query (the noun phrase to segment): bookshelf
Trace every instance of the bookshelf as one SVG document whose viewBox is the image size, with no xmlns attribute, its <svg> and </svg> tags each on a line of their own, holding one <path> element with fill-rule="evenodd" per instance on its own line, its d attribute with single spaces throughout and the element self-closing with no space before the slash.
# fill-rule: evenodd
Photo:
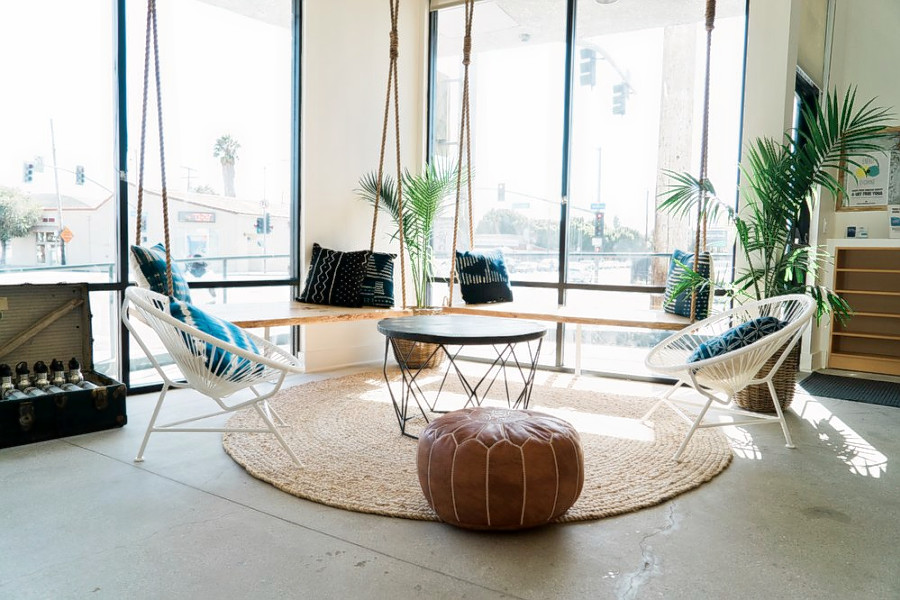
<svg viewBox="0 0 900 600">
<path fill-rule="evenodd" d="M 834 246 L 833 288 L 853 307 L 854 315 L 843 325 L 836 318 L 832 321 L 828 367 L 838 369 L 893 375 L 900 375 L 900 247 L 883 240 L 867 240 L 868 244 L 861 244 L 859 239 L 856 244 Z"/>
</svg>

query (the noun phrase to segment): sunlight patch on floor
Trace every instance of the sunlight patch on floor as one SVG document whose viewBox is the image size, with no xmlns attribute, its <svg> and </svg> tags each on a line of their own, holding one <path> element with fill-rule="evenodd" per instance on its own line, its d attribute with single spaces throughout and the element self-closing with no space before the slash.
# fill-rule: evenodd
<svg viewBox="0 0 900 600">
<path fill-rule="evenodd" d="M 848 465 L 851 474 L 879 478 L 887 472 L 887 457 L 863 438 L 833 413 L 813 397 L 805 395 L 798 394 L 794 401 L 804 402 L 799 411 L 799 416 L 810 424 L 817 430 L 819 439 L 834 451 L 838 458 Z"/>
</svg>

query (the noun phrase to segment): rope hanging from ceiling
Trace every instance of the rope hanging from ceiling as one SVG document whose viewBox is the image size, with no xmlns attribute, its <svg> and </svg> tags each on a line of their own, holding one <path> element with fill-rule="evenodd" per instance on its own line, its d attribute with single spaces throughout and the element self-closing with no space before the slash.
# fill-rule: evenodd
<svg viewBox="0 0 900 600">
<path fill-rule="evenodd" d="M 399 0 L 389 0 L 391 25 L 389 54 L 390 60 L 385 98 L 385 103 L 378 171 L 376 183 L 376 189 L 370 246 L 370 251 L 374 252 L 379 205 L 381 199 L 389 119 L 392 106 L 394 111 L 394 125 L 396 172 L 396 190 L 398 209 L 398 227 L 402 304 L 403 308 L 407 308 L 405 277 L 405 249 L 402 182 L 401 165 L 401 149 L 399 124 L 400 118 L 399 108 L 398 77 L 399 38 L 398 33 Z"/>
<path fill-rule="evenodd" d="M 142 220 L 144 185 L 147 118 L 147 109 L 149 90 L 150 55 L 152 50 L 154 61 L 158 132 L 159 142 L 164 241 L 166 261 L 166 280 L 169 296 L 174 296 L 173 287 L 169 219 L 167 186 L 166 180 L 164 134 L 157 21 L 156 0 L 148 0 L 145 45 L 143 81 L 141 128 L 141 137 L 139 155 L 139 163 L 135 245 L 140 245 L 142 236 Z"/>
<path fill-rule="evenodd" d="M 700 202 L 698 202 L 697 225 L 695 236 L 693 263 L 693 270 L 697 272 L 699 265 L 699 256 L 701 251 L 706 251 L 707 245 L 708 147 L 710 88 L 712 34 L 715 23 L 716 0 L 707 0 L 705 15 L 706 43 L 703 111 L 701 131 L 700 171 L 699 175 L 700 189 Z M 691 299 L 690 318 L 691 322 L 696 321 L 697 288 L 692 291 Z"/>
<path fill-rule="evenodd" d="M 458 240 L 458 235 L 461 197 L 463 162 L 463 151 L 465 147 L 465 160 L 467 192 L 469 248 L 474 250 L 473 199 L 471 169 L 471 140 L 469 78 L 472 46 L 472 28 L 475 0 L 465 0 L 465 29 L 463 45 L 463 57 L 462 62 L 464 69 L 457 170 L 456 194 L 454 210 L 453 238 L 451 248 L 448 305 L 452 307 L 453 301 L 454 283 L 456 272 L 456 251 Z"/>
</svg>

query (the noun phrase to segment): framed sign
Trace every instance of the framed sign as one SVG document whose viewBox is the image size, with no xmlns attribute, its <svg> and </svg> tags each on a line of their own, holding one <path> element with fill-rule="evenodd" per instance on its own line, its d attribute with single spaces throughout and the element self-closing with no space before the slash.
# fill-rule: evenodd
<svg viewBox="0 0 900 600">
<path fill-rule="evenodd" d="M 839 175 L 839 180 L 847 194 L 840 193 L 837 202 L 837 211 L 848 211 L 886 210 L 888 206 L 900 206 L 900 127 L 886 130 L 887 136 L 878 141 L 884 148 L 883 153 L 872 153 L 872 158 L 865 158 L 859 161 L 860 165 L 854 168 L 855 177 L 847 177 L 843 171 Z"/>
</svg>

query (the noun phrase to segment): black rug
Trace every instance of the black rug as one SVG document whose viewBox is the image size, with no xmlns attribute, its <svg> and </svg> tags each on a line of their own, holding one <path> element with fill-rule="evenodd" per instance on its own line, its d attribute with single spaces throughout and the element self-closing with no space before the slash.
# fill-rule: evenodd
<svg viewBox="0 0 900 600">
<path fill-rule="evenodd" d="M 896 407 L 900 407 L 900 383 L 873 380 L 817 373 L 813 374 L 797 384 L 811 395 Z"/>
</svg>

